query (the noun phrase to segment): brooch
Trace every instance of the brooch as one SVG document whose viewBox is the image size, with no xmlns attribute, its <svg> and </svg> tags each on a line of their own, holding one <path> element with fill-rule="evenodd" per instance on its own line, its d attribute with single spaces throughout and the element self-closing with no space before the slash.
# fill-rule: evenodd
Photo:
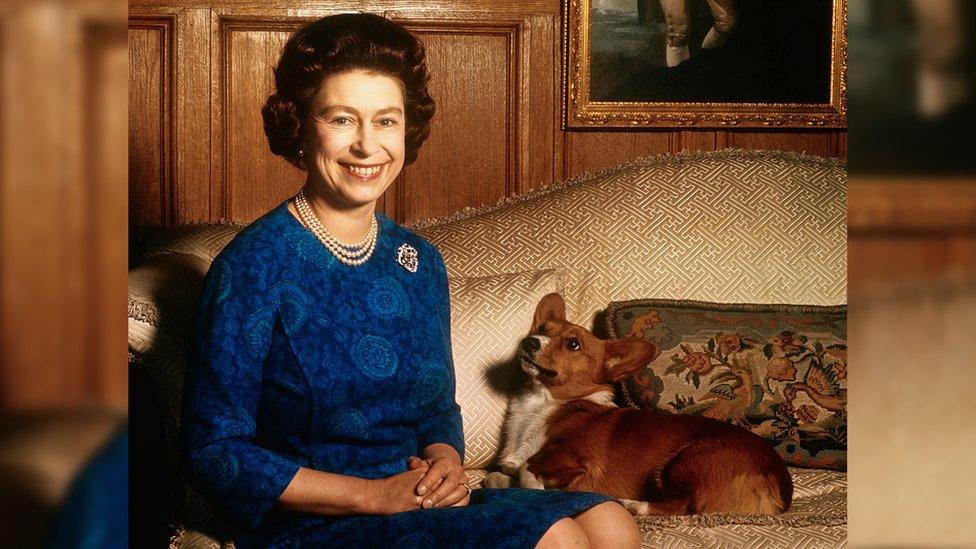
<svg viewBox="0 0 976 549">
<path fill-rule="evenodd" d="M 416 249 L 407 244 L 402 244 L 397 251 L 397 263 L 411 273 L 415 273 L 418 268 L 418 253 Z"/>
</svg>

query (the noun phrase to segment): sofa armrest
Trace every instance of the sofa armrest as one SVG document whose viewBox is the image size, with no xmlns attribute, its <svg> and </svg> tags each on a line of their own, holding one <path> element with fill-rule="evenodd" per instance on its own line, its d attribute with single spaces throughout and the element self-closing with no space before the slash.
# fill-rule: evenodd
<svg viewBox="0 0 976 549">
<path fill-rule="evenodd" d="M 137 356 L 145 354 L 157 346 L 157 339 L 162 336 L 181 341 L 186 341 L 206 273 L 211 263 L 207 258 L 181 253 L 168 253 L 151 257 L 128 273 L 128 350 Z"/>
</svg>

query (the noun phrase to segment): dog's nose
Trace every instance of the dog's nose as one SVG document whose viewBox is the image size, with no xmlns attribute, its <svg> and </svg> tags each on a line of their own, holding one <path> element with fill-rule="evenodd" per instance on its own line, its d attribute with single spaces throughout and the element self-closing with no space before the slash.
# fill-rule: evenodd
<svg viewBox="0 0 976 549">
<path fill-rule="evenodd" d="M 522 340 L 521 345 L 521 349 L 526 352 L 530 353 L 534 353 L 540 349 L 541 345 L 538 338 L 532 337 L 527 337 Z"/>
</svg>

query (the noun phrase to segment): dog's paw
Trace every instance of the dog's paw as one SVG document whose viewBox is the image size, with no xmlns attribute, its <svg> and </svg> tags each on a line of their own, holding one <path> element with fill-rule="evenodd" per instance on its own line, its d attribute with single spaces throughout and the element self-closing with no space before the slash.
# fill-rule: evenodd
<svg viewBox="0 0 976 549">
<path fill-rule="evenodd" d="M 544 490 L 546 488 L 543 482 L 535 475 L 528 470 L 527 466 L 523 466 L 519 472 L 519 485 L 524 488 L 539 489 Z"/>
<path fill-rule="evenodd" d="M 490 472 L 484 480 L 484 486 L 488 488 L 508 488 L 512 487 L 513 481 L 513 477 L 501 472 Z"/>
<path fill-rule="evenodd" d="M 650 505 L 647 501 L 642 501 L 626 499 L 616 499 L 622 505 L 633 515 L 637 516 L 650 514 Z"/>
<path fill-rule="evenodd" d="M 499 466 L 502 472 L 507 475 L 511 477 L 518 476 L 521 465 L 515 460 L 511 458 L 507 458 L 499 461 Z"/>
</svg>

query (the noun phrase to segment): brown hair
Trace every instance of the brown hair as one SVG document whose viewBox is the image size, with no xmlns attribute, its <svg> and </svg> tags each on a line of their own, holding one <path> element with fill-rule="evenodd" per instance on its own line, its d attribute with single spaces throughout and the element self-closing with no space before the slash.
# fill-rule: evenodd
<svg viewBox="0 0 976 549">
<path fill-rule="evenodd" d="M 399 79 L 403 85 L 405 96 L 405 164 L 411 164 L 416 158 L 420 147 L 428 136 L 430 123 L 435 111 L 435 103 L 428 91 L 429 76 L 423 44 L 404 27 L 386 18 L 374 14 L 358 13 L 324 17 L 297 30 L 287 42 L 274 72 L 276 92 L 269 96 L 262 110 L 265 131 L 271 151 L 286 158 L 292 164 L 301 167 L 299 154 L 303 141 L 304 126 L 311 102 L 320 85 L 327 76 L 356 69 L 372 71 Z"/>
</svg>

